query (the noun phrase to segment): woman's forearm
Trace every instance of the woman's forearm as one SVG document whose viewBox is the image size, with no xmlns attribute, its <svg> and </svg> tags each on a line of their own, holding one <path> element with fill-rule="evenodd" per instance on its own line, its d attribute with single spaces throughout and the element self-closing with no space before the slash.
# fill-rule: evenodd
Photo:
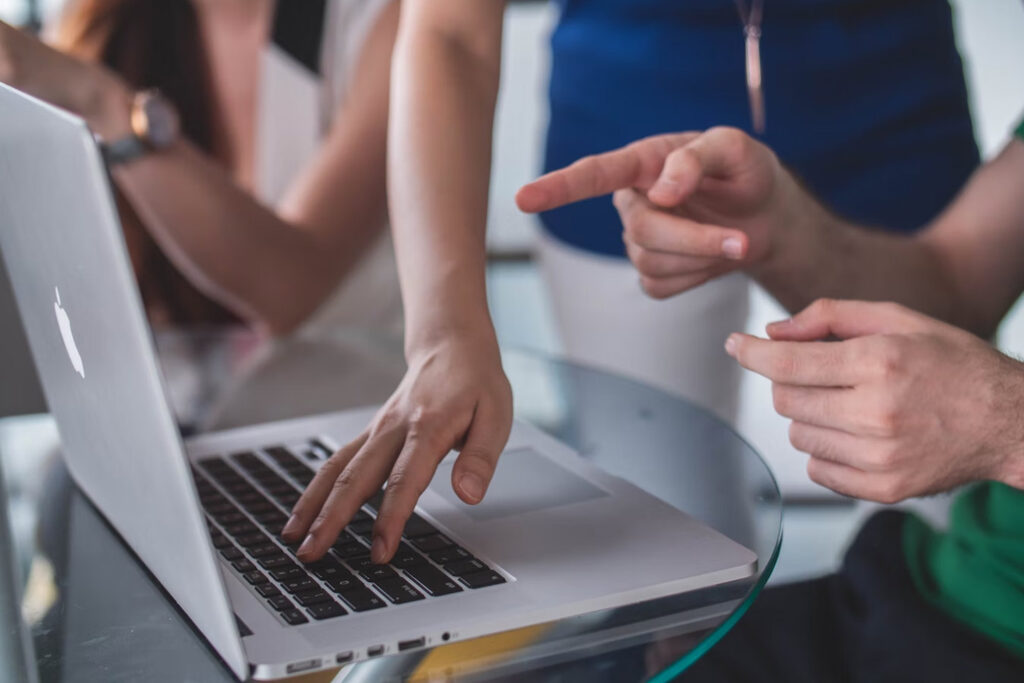
<svg viewBox="0 0 1024 683">
<path fill-rule="evenodd" d="M 494 336 L 486 301 L 485 274 L 485 236 L 493 122 L 500 70 L 501 2 L 485 3 L 489 8 L 482 11 L 488 26 L 477 35 L 478 42 L 470 44 L 458 36 L 424 24 L 429 7 L 417 8 L 415 3 L 408 3 L 396 48 L 389 136 L 389 199 L 406 315 L 406 345 L 409 352 L 453 333 Z"/>
<path fill-rule="evenodd" d="M 323 229 L 286 218 L 258 202 L 215 163 L 185 141 L 170 148 L 115 170 L 117 183 L 166 254 L 195 286 L 240 316 L 277 334 L 293 330 L 313 312 L 368 248 L 384 223 L 383 170 L 372 172 L 372 157 L 364 160 L 371 168 L 365 175 L 351 173 L 347 183 L 337 183 L 338 205 L 349 207 L 332 219 L 346 224 L 344 228 Z M 376 202 L 366 200 L 376 195 Z"/>
</svg>

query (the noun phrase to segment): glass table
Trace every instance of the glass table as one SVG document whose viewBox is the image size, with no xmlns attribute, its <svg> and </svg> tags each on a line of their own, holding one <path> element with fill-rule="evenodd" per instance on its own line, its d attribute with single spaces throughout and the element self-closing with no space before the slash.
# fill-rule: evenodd
<svg viewBox="0 0 1024 683">
<path fill-rule="evenodd" d="M 381 681 L 671 681 L 718 641 L 743 615 L 770 576 L 780 547 L 782 503 L 774 478 L 757 453 L 723 423 L 687 401 L 613 375 L 528 352 L 507 351 L 503 361 L 514 390 L 516 416 L 557 437 L 604 470 L 628 480 L 757 553 L 757 573 L 741 581 L 486 637 L 374 660 L 296 680 L 360 682 Z M 231 681 L 233 676 L 71 481 L 60 460 L 57 433 L 48 416 L 0 419 L 0 454 L 8 473 L 13 527 L 25 580 L 22 605 L 40 681 Z M 196 433 L 383 402 L 403 373 L 400 342 L 352 332 L 269 342 L 245 332 L 209 331 L 160 335 L 158 344 L 173 403 L 184 433 Z M 5 641 L 1 653 L 17 653 L 20 647 L 9 607 L 0 595 Z"/>
</svg>

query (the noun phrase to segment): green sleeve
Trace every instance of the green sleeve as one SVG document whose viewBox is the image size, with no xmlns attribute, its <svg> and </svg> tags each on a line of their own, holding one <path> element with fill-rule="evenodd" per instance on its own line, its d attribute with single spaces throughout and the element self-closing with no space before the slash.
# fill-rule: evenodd
<svg viewBox="0 0 1024 683">
<path fill-rule="evenodd" d="M 1018 127 L 1015 132 L 1016 136 L 1019 138 L 1024 139 L 1024 119 Z"/>
</svg>

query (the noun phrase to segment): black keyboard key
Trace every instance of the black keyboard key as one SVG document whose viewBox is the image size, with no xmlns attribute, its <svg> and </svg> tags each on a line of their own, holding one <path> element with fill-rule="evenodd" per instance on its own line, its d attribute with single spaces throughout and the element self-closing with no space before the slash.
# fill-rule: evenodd
<svg viewBox="0 0 1024 683">
<path fill-rule="evenodd" d="M 436 534 L 410 539 L 411 544 L 420 551 L 426 553 L 431 553 L 454 545 L 451 540 L 440 533 Z"/>
<path fill-rule="evenodd" d="M 374 565 L 368 554 L 363 554 L 357 556 L 346 558 L 346 564 L 354 571 L 359 572 L 369 566 Z M 364 547 L 364 553 L 366 550 Z"/>
<path fill-rule="evenodd" d="M 374 593 L 365 587 L 355 589 L 341 592 L 339 596 L 353 611 L 362 612 L 385 607 L 386 603 Z"/>
<path fill-rule="evenodd" d="M 306 623 L 310 620 L 297 609 L 290 609 L 280 613 L 282 617 L 288 625 L 298 625 Z"/>
<path fill-rule="evenodd" d="M 333 547 L 334 553 L 339 557 L 346 560 L 364 555 L 368 553 L 368 547 L 348 536 L 343 542 L 336 543 Z"/>
<path fill-rule="evenodd" d="M 400 578 L 395 579 L 374 584 L 385 596 L 391 602 L 397 604 L 402 604 L 419 600 L 424 599 L 423 595 L 409 584 Z"/>
<path fill-rule="evenodd" d="M 313 580 L 307 576 L 297 576 L 292 578 L 280 581 L 282 585 L 289 593 L 296 594 L 312 590 L 320 590 L 318 584 Z"/>
<path fill-rule="evenodd" d="M 357 536 L 364 536 L 371 532 L 376 521 L 372 518 L 368 518 L 363 520 L 350 522 L 346 529 Z"/>
<path fill-rule="evenodd" d="M 368 520 L 372 520 L 375 519 L 368 514 L 368 513 L 361 509 L 360 508 L 355 514 L 350 521 L 350 523 L 360 522 Z"/>
<path fill-rule="evenodd" d="M 277 511 L 277 507 L 272 504 L 269 500 L 264 499 L 258 502 L 244 505 L 246 511 L 255 516 L 259 514 L 263 514 Z"/>
<path fill-rule="evenodd" d="M 246 573 L 256 571 L 256 567 L 252 563 L 245 559 L 240 559 L 233 562 L 232 563 L 233 568 L 240 573 Z"/>
<path fill-rule="evenodd" d="M 237 507 L 225 498 L 220 497 L 213 502 L 203 505 L 207 513 L 215 517 L 234 512 L 238 512 Z"/>
<path fill-rule="evenodd" d="M 429 535 L 437 533 L 437 529 L 424 519 L 418 515 L 414 513 L 407 522 L 403 533 L 408 538 L 415 538 Z"/>
<path fill-rule="evenodd" d="M 240 511 L 233 511 L 220 514 L 211 514 L 222 526 L 226 526 L 242 522 L 248 522 L 248 519 Z M 233 505 L 231 510 L 237 510 Z"/>
<path fill-rule="evenodd" d="M 336 560 L 332 558 L 327 558 L 312 565 L 308 565 L 307 569 L 320 579 L 327 580 L 333 577 L 349 575 L 349 572 Z"/>
<path fill-rule="evenodd" d="M 281 595 L 268 599 L 267 602 L 271 607 L 277 611 L 284 611 L 294 608 L 292 603 L 286 596 Z"/>
<path fill-rule="evenodd" d="M 276 499 L 284 508 L 291 510 L 298 501 L 301 495 L 295 491 L 290 493 L 277 496 Z"/>
<path fill-rule="evenodd" d="M 397 568 L 406 568 L 427 563 L 426 559 L 420 554 L 415 551 L 405 543 L 402 543 L 391 562 L 391 565 Z"/>
<path fill-rule="evenodd" d="M 460 592 L 462 588 L 452 579 L 428 563 L 407 568 L 406 573 L 430 595 L 437 596 Z"/>
<path fill-rule="evenodd" d="M 333 602 L 331 596 L 326 592 L 318 588 L 317 589 L 295 594 L 294 598 L 297 603 L 305 607 L 325 602 Z"/>
<path fill-rule="evenodd" d="M 229 561 L 233 561 L 238 560 L 243 558 L 242 552 L 233 546 L 229 546 L 221 549 L 220 553 L 225 559 Z"/>
<path fill-rule="evenodd" d="M 232 542 L 222 534 L 216 533 L 211 535 L 212 542 L 215 549 L 221 550 L 233 546 Z"/>
<path fill-rule="evenodd" d="M 265 557 L 257 561 L 265 569 L 273 569 L 297 567 L 287 556 L 282 554 Z"/>
<path fill-rule="evenodd" d="M 315 620 L 322 620 L 342 616 L 348 612 L 338 604 L 334 602 L 317 604 L 307 607 L 307 611 Z"/>
<path fill-rule="evenodd" d="M 385 565 L 376 565 L 372 564 L 363 568 L 360 574 L 364 579 L 373 583 L 379 583 L 383 581 L 390 581 L 398 578 L 398 575 L 392 567 Z"/>
<path fill-rule="evenodd" d="M 314 438 L 309 441 L 310 444 L 317 453 L 320 458 L 323 459 L 329 458 L 334 452 L 334 450 L 328 446 L 322 441 L 319 439 Z"/>
<path fill-rule="evenodd" d="M 249 555 L 255 558 L 262 558 L 274 555 L 280 555 L 281 553 L 280 549 L 276 545 L 269 543 L 268 543 L 246 548 L 246 550 Z"/>
<path fill-rule="evenodd" d="M 460 577 L 465 575 L 490 569 L 478 560 L 474 558 L 444 565 L 444 570 L 454 576 Z"/>
<path fill-rule="evenodd" d="M 344 575 L 337 575 L 325 580 L 325 582 L 335 593 L 342 593 L 356 589 L 363 588 L 364 584 L 357 578 L 353 575 L 346 572 Z"/>
<path fill-rule="evenodd" d="M 258 528 L 247 520 L 224 526 L 225 532 L 233 537 L 237 537 L 255 533 L 258 533 Z"/>
<path fill-rule="evenodd" d="M 256 532 L 257 533 L 247 534 L 236 538 L 237 542 L 244 547 L 249 548 L 269 543 L 271 541 L 264 533 Z"/>
<path fill-rule="evenodd" d="M 296 458 L 283 446 L 273 446 L 263 449 L 279 466 L 286 467 Z"/>
<path fill-rule="evenodd" d="M 276 499 L 289 494 L 297 494 L 298 492 L 295 487 L 281 479 L 280 481 L 266 486 L 266 488 L 269 494 Z"/>
<path fill-rule="evenodd" d="M 256 591 L 264 598 L 274 598 L 282 595 L 279 589 L 275 586 L 269 583 L 268 583 L 255 586 Z"/>
<path fill-rule="evenodd" d="M 267 512 L 255 514 L 254 517 L 260 524 L 266 525 L 279 524 L 277 523 L 284 524 L 287 520 L 287 516 L 275 509 L 275 510 Z"/>
<path fill-rule="evenodd" d="M 243 578 L 250 584 L 254 585 L 264 583 L 268 583 L 268 581 L 262 573 L 258 571 L 251 571 L 243 574 Z"/>
<path fill-rule="evenodd" d="M 244 508 L 248 509 L 250 506 L 266 501 L 265 497 L 253 488 L 249 487 L 243 491 L 239 492 L 234 495 L 235 500 Z"/>
<path fill-rule="evenodd" d="M 462 583 L 470 588 L 475 589 L 505 583 L 506 581 L 502 576 L 492 570 L 486 570 L 484 571 L 466 575 L 459 578 Z"/>
<path fill-rule="evenodd" d="M 268 572 L 274 579 L 282 582 L 290 580 L 296 580 L 300 578 L 306 578 L 306 572 L 298 566 L 291 565 L 281 568 L 273 569 Z"/>
<path fill-rule="evenodd" d="M 439 564 L 443 565 L 467 559 L 473 559 L 473 556 L 467 551 L 457 546 L 452 546 L 430 554 L 430 559 Z"/>
</svg>

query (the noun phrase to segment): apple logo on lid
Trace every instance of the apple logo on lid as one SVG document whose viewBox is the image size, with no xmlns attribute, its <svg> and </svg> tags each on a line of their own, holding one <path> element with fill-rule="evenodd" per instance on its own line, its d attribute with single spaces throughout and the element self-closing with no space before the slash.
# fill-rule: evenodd
<svg viewBox="0 0 1024 683">
<path fill-rule="evenodd" d="M 70 318 L 61 305 L 61 300 L 59 289 L 55 287 L 55 291 L 56 299 L 54 303 L 54 309 L 63 342 L 74 370 L 84 379 L 85 375 L 83 361 L 73 335 Z"/>
</svg>

